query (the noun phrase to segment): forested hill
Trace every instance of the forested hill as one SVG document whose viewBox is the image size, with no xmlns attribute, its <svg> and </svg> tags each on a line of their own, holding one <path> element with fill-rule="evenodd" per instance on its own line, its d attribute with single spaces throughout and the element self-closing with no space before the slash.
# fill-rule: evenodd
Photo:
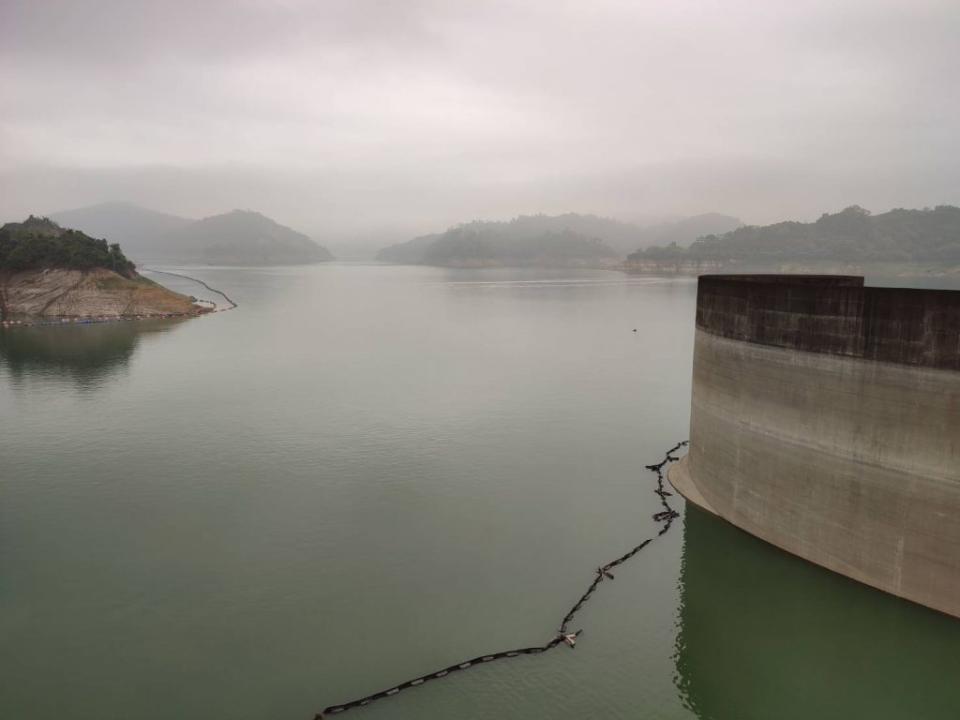
<svg viewBox="0 0 960 720">
<path fill-rule="evenodd" d="M 205 218 L 190 224 L 164 237 L 167 253 L 200 260 L 212 264 L 239 265 L 295 265 L 329 261 L 333 259 L 331 253 L 306 236 L 255 211 L 235 210 L 230 212 Z"/>
<path fill-rule="evenodd" d="M 838 213 L 822 215 L 815 223 L 783 222 L 765 226 L 745 226 L 720 235 L 712 234 L 697 239 L 687 248 L 674 244 L 637 250 L 628 257 L 628 265 L 654 261 L 699 262 L 708 261 L 764 264 L 791 261 L 812 261 L 910 263 L 960 265 L 960 207 L 944 206 L 919 210 L 897 209 L 876 215 L 858 206 L 851 206 Z"/>
<path fill-rule="evenodd" d="M 110 270 L 128 278 L 135 276 L 134 264 L 127 259 L 117 243 L 108 244 L 106 240 L 91 238 L 81 231 L 63 228 L 50 219 L 31 216 L 23 223 L 8 223 L 0 227 L 0 270 L 16 271 L 51 268 L 85 271 L 100 268 Z"/>
<path fill-rule="evenodd" d="M 328 251 L 308 237 L 257 212 L 237 210 L 197 220 L 193 220 L 121 202 L 109 202 L 54 214 L 55 220 L 93 235 L 121 242 L 128 253 L 139 261 L 167 263 L 202 263 L 237 265 L 272 265 L 314 263 L 333 259 Z"/>
<path fill-rule="evenodd" d="M 624 255 L 643 246 L 678 244 L 683 246 L 688 245 L 698 238 L 710 234 L 721 234 L 730 232 L 744 225 L 739 218 L 719 213 L 705 213 L 655 225 L 643 228 L 641 241 L 626 250 Z"/>
<path fill-rule="evenodd" d="M 573 228 L 559 217 L 535 216 L 522 216 L 508 222 L 472 222 L 454 227 L 441 234 L 424 236 L 382 250 L 377 257 L 380 261 L 397 263 L 471 267 L 523 266 L 558 267 L 585 266 L 593 267 L 615 264 L 620 254 L 599 238 Z M 602 221 L 610 224 L 617 221 Z"/>
<path fill-rule="evenodd" d="M 417 264 L 532 265 L 606 264 L 614 256 L 625 257 L 631 250 L 654 243 L 671 241 L 688 242 L 707 232 L 721 232 L 740 226 L 740 221 L 736 218 L 715 213 L 700 215 L 646 227 L 589 214 L 568 213 L 554 216 L 540 215 L 521 216 L 506 222 L 475 221 L 450 228 L 446 232 L 422 236 L 384 249 L 377 256 L 383 262 Z"/>
</svg>

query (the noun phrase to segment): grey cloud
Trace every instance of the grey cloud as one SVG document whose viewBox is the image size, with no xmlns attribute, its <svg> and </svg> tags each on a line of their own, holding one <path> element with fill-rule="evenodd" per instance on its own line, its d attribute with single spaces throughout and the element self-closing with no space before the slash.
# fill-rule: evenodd
<svg viewBox="0 0 960 720">
<path fill-rule="evenodd" d="M 759 221 L 812 216 L 856 202 L 880 211 L 891 206 L 960 202 L 960 183 L 950 161 L 960 150 L 960 96 L 955 92 L 960 12 L 957 2 L 862 0 L 760 3 L 737 1 L 590 2 L 338 2 L 225 0 L 182 2 L 7 0 L 0 5 L 0 175 L 4 188 L 0 209 L 4 218 L 112 199 L 127 199 L 180 214 L 201 215 L 240 206 L 256 208 L 307 231 L 342 236 L 431 230 L 474 217 L 504 217 L 523 212 L 578 210 L 632 217 L 718 210 Z"/>
</svg>

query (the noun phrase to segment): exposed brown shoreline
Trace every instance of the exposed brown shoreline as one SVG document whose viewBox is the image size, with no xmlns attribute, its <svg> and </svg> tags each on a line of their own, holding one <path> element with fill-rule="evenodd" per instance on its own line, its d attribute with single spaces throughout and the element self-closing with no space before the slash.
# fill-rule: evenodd
<svg viewBox="0 0 960 720">
<path fill-rule="evenodd" d="M 72 323 L 149 318 L 193 317 L 212 311 L 195 303 L 193 298 L 180 294 L 139 275 L 129 278 L 103 268 L 84 270 L 50 268 L 46 269 L 0 273 L 1 320 L 4 326 Z"/>
</svg>

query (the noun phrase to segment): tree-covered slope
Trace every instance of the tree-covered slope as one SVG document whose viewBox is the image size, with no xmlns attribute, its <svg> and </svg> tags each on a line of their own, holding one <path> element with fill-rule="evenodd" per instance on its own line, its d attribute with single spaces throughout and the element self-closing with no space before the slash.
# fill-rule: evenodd
<svg viewBox="0 0 960 720">
<path fill-rule="evenodd" d="M 615 261 L 620 255 L 598 238 L 586 236 L 573 230 L 545 231 L 535 234 L 514 234 L 500 224 L 492 223 L 472 223 L 446 232 L 426 249 L 423 259 L 424 264 L 443 266 L 592 266 L 608 264 Z"/>
<path fill-rule="evenodd" d="M 31 216 L 23 223 L 8 223 L 0 227 L 0 270 L 18 271 L 53 268 L 84 271 L 100 268 L 110 270 L 128 278 L 135 276 L 134 264 L 127 259 L 117 243 L 110 244 L 105 240 L 92 238 L 81 231 L 63 228 L 50 219 Z"/>
<path fill-rule="evenodd" d="M 53 219 L 92 235 L 121 243 L 129 255 L 141 262 L 199 263 L 257 265 L 314 263 L 333 259 L 330 253 L 305 235 L 282 225 L 257 212 L 238 210 L 197 220 L 189 219 L 121 202 L 111 202 L 55 213 Z"/>
<path fill-rule="evenodd" d="M 92 238 L 81 231 L 63 228 L 49 219 L 31 216 L 23 223 L 8 223 L 0 227 L 0 319 L 4 322 L 32 322 L 37 320 L 97 318 L 194 316 L 206 311 L 191 300 L 139 275 L 116 243 L 110 244 L 105 240 Z"/>
<path fill-rule="evenodd" d="M 235 210 L 230 212 L 202 219 L 180 229 L 165 238 L 167 248 L 182 257 L 214 264 L 242 265 L 303 264 L 333 260 L 329 252 L 305 235 L 280 224 L 258 212 Z"/>
<path fill-rule="evenodd" d="M 734 217 L 712 213 L 644 227 L 590 214 L 568 213 L 554 216 L 540 215 L 521 216 L 506 222 L 475 221 L 453 227 L 442 233 L 421 236 L 383 249 L 377 256 L 379 261 L 404 264 L 541 264 L 556 265 L 606 263 L 614 256 L 624 257 L 639 246 L 675 241 L 689 242 L 705 232 L 721 232 L 740 226 L 740 221 Z"/>
<path fill-rule="evenodd" d="M 628 264 L 649 261 L 733 261 L 758 264 L 791 261 L 813 261 L 960 264 L 960 207 L 944 206 L 920 210 L 896 209 L 876 216 L 857 206 L 851 206 L 838 213 L 822 215 L 816 222 L 808 223 L 787 221 L 765 226 L 745 226 L 727 233 L 706 235 L 685 248 L 677 244 L 641 249 L 629 256 Z"/>
<path fill-rule="evenodd" d="M 584 232 L 584 228 L 609 222 L 592 216 L 522 216 L 508 222 L 473 222 L 453 227 L 441 234 L 423 236 L 382 250 L 377 257 L 380 261 L 413 264 L 474 267 L 497 266 L 600 266 L 616 262 L 619 253 L 598 237 Z"/>
</svg>

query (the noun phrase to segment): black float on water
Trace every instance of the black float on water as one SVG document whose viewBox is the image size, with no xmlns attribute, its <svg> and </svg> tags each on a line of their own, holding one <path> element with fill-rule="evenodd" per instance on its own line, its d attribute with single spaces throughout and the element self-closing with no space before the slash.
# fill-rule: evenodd
<svg viewBox="0 0 960 720">
<path fill-rule="evenodd" d="M 586 591 L 564 617 L 555 637 L 542 646 L 521 648 L 484 655 L 402 683 L 391 688 L 342 704 L 329 706 L 315 716 L 314 720 L 322 720 L 328 715 L 338 714 L 354 708 L 363 707 L 375 700 L 395 695 L 403 690 L 421 685 L 427 681 L 445 677 L 453 672 L 467 669 L 475 665 L 526 654 L 539 654 L 555 648 L 562 643 L 573 649 L 582 630 L 568 632 L 568 625 L 605 578 L 613 580 L 612 569 L 624 563 L 660 536 L 665 534 L 679 515 L 667 502 L 666 497 L 672 495 L 663 488 L 664 479 L 663 468 L 678 459 L 672 454 L 689 443 L 684 440 L 668 450 L 660 463 L 644 466 L 648 470 L 655 473 L 657 477 L 654 493 L 658 495 L 663 509 L 652 516 L 653 520 L 663 524 L 657 535 L 646 539 L 627 553 L 595 570 L 595 576 Z"/>
</svg>

